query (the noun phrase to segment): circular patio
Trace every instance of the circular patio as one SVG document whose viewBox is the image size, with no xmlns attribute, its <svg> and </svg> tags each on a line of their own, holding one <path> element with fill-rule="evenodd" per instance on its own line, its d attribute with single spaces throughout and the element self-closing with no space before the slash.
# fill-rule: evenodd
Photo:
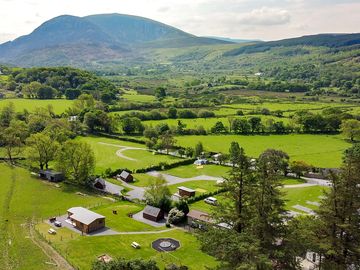
<svg viewBox="0 0 360 270">
<path fill-rule="evenodd" d="M 162 252 L 167 251 L 165 252 L 173 251 L 179 248 L 180 246 L 180 242 L 174 239 L 170 238 L 161 238 L 159 239 L 158 239 L 153 242 L 152 243 L 152 248 L 160 252 Z"/>
</svg>

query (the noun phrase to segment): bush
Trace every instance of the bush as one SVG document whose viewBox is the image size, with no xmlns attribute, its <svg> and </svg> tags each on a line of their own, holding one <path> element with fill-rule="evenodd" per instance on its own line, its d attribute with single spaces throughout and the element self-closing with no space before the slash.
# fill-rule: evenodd
<svg viewBox="0 0 360 270">
<path fill-rule="evenodd" d="M 176 208 L 172 208 L 169 213 L 168 216 L 167 223 L 171 224 L 175 224 L 175 225 L 179 223 L 184 220 L 185 216 L 184 212 L 181 211 Z"/>
</svg>

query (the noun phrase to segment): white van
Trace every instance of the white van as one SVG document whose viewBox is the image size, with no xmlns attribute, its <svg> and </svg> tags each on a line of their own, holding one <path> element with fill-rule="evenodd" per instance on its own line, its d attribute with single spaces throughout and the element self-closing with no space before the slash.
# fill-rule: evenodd
<svg viewBox="0 0 360 270">
<path fill-rule="evenodd" d="M 212 205 L 217 205 L 217 199 L 213 197 L 209 197 L 205 199 L 204 198 L 204 202 Z"/>
</svg>

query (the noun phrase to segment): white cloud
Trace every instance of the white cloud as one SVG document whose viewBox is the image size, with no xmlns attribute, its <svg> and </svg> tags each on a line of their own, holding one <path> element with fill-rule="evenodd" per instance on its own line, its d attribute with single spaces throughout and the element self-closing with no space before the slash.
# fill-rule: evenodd
<svg viewBox="0 0 360 270">
<path fill-rule="evenodd" d="M 241 14 L 237 17 L 237 21 L 243 24 L 248 25 L 261 25 L 265 26 L 270 25 L 278 25 L 285 24 L 289 22 L 290 22 L 290 15 L 288 11 L 284 9 L 283 9 L 263 7 L 259 9 L 255 9 L 247 13 Z"/>
</svg>

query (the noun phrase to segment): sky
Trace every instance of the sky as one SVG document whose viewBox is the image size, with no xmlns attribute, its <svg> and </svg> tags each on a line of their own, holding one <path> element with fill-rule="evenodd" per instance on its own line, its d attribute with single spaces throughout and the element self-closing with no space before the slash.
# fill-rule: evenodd
<svg viewBox="0 0 360 270">
<path fill-rule="evenodd" d="M 44 22 L 54 17 L 65 14 L 79 16 L 107 13 L 118 13 L 136 15 L 153 19 L 173 26 L 190 33 L 201 36 L 216 36 L 246 39 L 274 40 L 311 34 L 324 33 L 349 33 L 360 32 L 360 0 L 176 0 L 45 0 L 0 0 L 0 43 L 10 40 L 22 35 L 28 34 Z"/>
</svg>

